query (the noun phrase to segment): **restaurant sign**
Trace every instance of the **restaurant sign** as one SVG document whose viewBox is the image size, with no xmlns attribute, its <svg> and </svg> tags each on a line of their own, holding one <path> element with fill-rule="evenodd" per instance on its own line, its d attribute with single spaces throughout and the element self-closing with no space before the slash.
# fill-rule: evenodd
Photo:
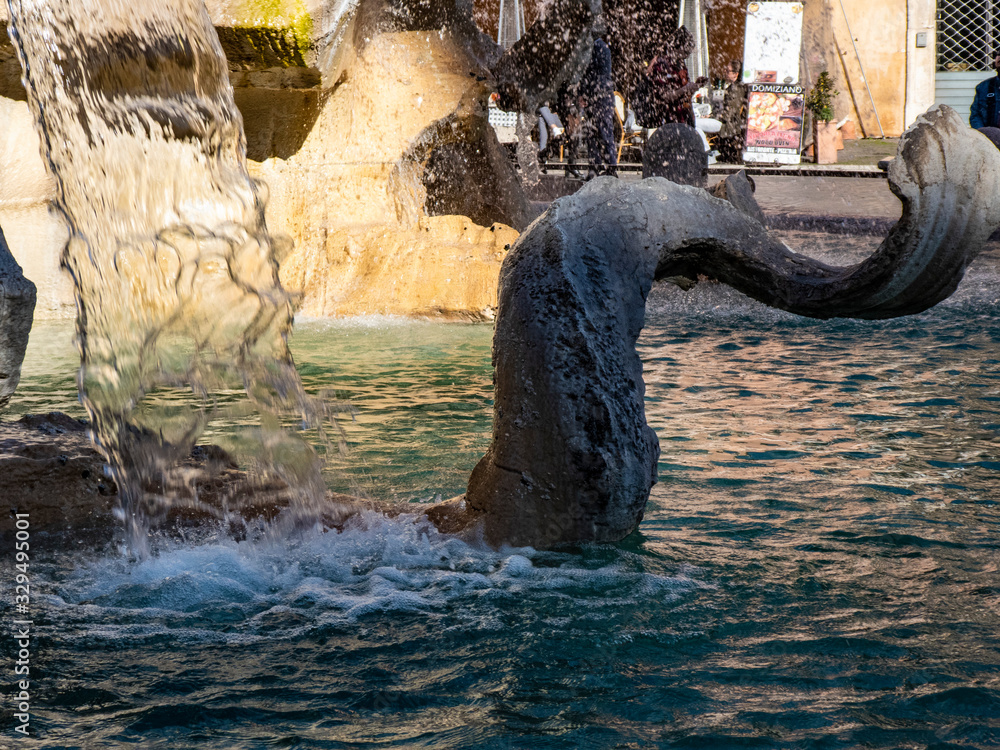
<svg viewBox="0 0 1000 750">
<path fill-rule="evenodd" d="M 800 162 L 804 107 L 803 88 L 798 85 L 753 84 L 749 88 L 748 119 L 744 157 L 744 161 L 796 164 Z"/>
</svg>

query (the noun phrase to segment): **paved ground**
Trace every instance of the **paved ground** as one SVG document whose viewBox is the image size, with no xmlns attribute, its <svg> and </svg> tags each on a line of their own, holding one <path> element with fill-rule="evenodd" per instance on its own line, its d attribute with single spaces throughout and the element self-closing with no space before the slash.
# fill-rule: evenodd
<svg viewBox="0 0 1000 750">
<path fill-rule="evenodd" d="M 765 213 L 826 215 L 836 217 L 898 218 L 900 214 L 900 201 L 890 192 L 887 179 L 862 178 L 847 176 L 793 176 L 756 175 L 751 178 L 756 186 L 755 196 Z"/>
<path fill-rule="evenodd" d="M 901 211 L 900 203 L 890 191 L 887 180 L 883 178 L 844 176 L 832 173 L 821 176 L 788 174 L 774 175 L 751 175 L 756 187 L 755 197 L 772 225 L 776 227 L 879 234 L 884 232 L 899 218 Z M 574 192 L 584 184 L 580 180 L 566 180 L 561 173 L 544 175 L 542 182 L 533 192 L 532 197 L 540 209 L 556 198 Z M 641 175 L 636 172 L 622 172 L 619 178 L 625 181 L 638 181 Z M 709 186 L 723 179 L 724 175 L 715 174 L 709 176 Z"/>
<path fill-rule="evenodd" d="M 747 169 L 756 187 L 755 196 L 773 230 L 786 230 L 781 237 L 795 249 L 803 243 L 801 251 L 817 257 L 817 238 L 826 236 L 828 245 L 835 248 L 838 241 L 830 235 L 853 235 L 857 242 L 872 242 L 872 251 L 901 216 L 901 204 L 889 189 L 885 170 L 878 167 L 878 162 L 895 155 L 896 140 L 871 140 L 847 142 L 836 165 L 803 165 L 797 169 Z M 554 198 L 576 192 L 584 183 L 578 180 L 567 180 L 560 165 L 549 170 L 532 196 L 540 214 Z M 984 247 L 981 259 L 1000 266 L 1000 229 Z M 740 167 L 719 167 L 710 169 L 708 184 L 713 185 Z M 620 180 L 637 181 L 641 178 L 641 167 L 620 171 Z"/>
<path fill-rule="evenodd" d="M 888 138 L 882 139 L 870 138 L 864 139 L 849 140 L 844 142 L 845 148 L 838 153 L 838 164 L 848 166 L 854 165 L 877 164 L 880 160 L 894 156 L 898 143 L 898 138 Z"/>
<path fill-rule="evenodd" d="M 748 166 L 747 170 L 756 186 L 756 197 L 771 225 L 777 228 L 807 229 L 868 234 L 884 234 L 902 213 L 900 203 L 890 191 L 884 172 L 877 164 L 895 153 L 896 139 L 867 139 L 846 142 L 836 165 L 817 165 L 807 164 L 779 169 Z M 539 209 L 555 198 L 575 192 L 583 183 L 579 181 L 566 179 L 561 165 L 551 165 L 541 184 L 532 192 Z M 717 165 L 710 168 L 709 185 L 713 184 L 741 167 L 730 165 Z M 640 165 L 623 165 L 619 178 L 628 181 L 640 179 Z"/>
</svg>

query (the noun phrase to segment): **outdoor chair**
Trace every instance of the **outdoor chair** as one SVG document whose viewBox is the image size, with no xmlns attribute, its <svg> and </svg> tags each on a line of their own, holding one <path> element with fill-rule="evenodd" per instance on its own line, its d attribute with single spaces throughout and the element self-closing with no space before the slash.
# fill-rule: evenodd
<svg viewBox="0 0 1000 750">
<path fill-rule="evenodd" d="M 614 91 L 615 113 L 621 135 L 617 152 L 617 161 L 621 161 L 621 154 L 625 144 L 641 147 L 645 144 L 651 131 L 644 128 L 636 123 L 635 114 L 631 109 L 626 107 L 624 96 L 619 91 Z"/>
</svg>

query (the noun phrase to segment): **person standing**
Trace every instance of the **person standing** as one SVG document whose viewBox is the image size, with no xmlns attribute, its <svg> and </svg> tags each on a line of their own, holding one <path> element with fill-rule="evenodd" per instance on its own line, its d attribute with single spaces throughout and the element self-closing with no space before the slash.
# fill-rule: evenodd
<svg viewBox="0 0 1000 750">
<path fill-rule="evenodd" d="M 614 86 L 612 72 L 612 62 L 610 48 L 600 36 L 595 36 L 590 61 L 580 82 L 580 92 L 583 104 L 584 126 L 588 155 L 592 165 L 587 178 L 602 175 L 617 176 L 617 155 L 614 136 Z"/>
<path fill-rule="evenodd" d="M 706 77 L 700 77 L 694 82 L 689 81 L 686 59 L 691 55 L 696 42 L 686 27 L 681 26 L 674 33 L 664 52 L 653 59 L 644 72 L 645 80 L 640 82 L 639 98 L 648 100 L 641 104 L 637 102 L 636 111 L 642 125 L 646 127 L 657 127 L 669 123 L 679 123 L 695 127 L 695 118 L 691 103 L 692 95 L 709 81 Z"/>
<path fill-rule="evenodd" d="M 747 87 L 740 82 L 742 62 L 734 60 L 728 64 L 725 73 L 727 86 L 718 116 L 721 123 L 718 139 L 719 160 L 724 163 L 742 163 L 742 153 L 745 142 L 747 118 Z"/>
<path fill-rule="evenodd" d="M 1000 47 L 994 51 L 993 60 L 993 67 L 997 74 L 993 77 L 984 81 L 977 85 L 970 115 L 970 127 L 977 129 L 988 127 L 1000 127 L 1000 106 L 997 105 L 1000 98 Z"/>
</svg>

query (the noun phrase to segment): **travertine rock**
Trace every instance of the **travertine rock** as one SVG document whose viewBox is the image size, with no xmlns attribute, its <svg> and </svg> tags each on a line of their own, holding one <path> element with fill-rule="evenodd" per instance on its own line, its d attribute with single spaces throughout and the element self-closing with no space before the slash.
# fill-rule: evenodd
<svg viewBox="0 0 1000 750">
<path fill-rule="evenodd" d="M 32 324 L 36 297 L 35 285 L 24 276 L 20 267 L 9 252 L 3 233 L 0 228 L 0 410 L 8 404 L 18 385 L 21 368 Z"/>
<path fill-rule="evenodd" d="M 345 235 L 356 254 L 379 256 L 384 248 L 365 239 L 380 234 L 406 236 L 424 218 L 461 213 L 487 229 L 496 222 L 521 230 L 535 217 L 516 174 L 485 116 L 489 92 L 500 91 L 505 105 L 533 111 L 567 77 L 583 69 L 591 48 L 590 27 L 601 6 L 597 0 L 556 0 L 516 46 L 505 53 L 472 20 L 472 4 L 461 0 L 360 0 L 351 3 L 328 0 L 208 0 L 207 6 L 226 55 L 235 100 L 244 119 L 250 171 L 267 182 L 272 196 L 267 208 L 268 226 L 294 240 L 293 269 L 281 274 L 302 297 L 306 310 L 335 309 L 322 300 L 336 268 L 308 276 L 309 286 L 295 287 L 299 266 L 317 267 L 318 259 L 336 255 Z M 6 201 L 0 178 L 0 220 L 13 210 L 17 228 L 14 252 L 23 264 L 39 265 L 40 312 L 47 317 L 69 316 L 74 310 L 71 285 L 58 268 L 66 237 L 59 220 L 46 214 L 48 196 L 34 199 L 27 215 L 20 199 Z M 486 272 L 478 259 L 460 273 L 426 274 L 408 282 L 434 288 L 435 307 L 474 317 L 494 303 L 495 288 L 483 293 L 479 278 Z M 0 38 L 0 111 L 24 97 L 12 48 Z M 361 296 L 347 308 L 363 311 L 372 296 L 399 301 L 385 313 L 427 315 L 424 298 L 412 309 L 403 297 L 382 294 L 355 276 L 349 286 Z M 17 167 L 40 176 L 35 194 L 52 188 L 34 148 L 24 148 L 21 136 L 10 156 Z M 424 273 L 436 265 L 452 240 L 448 229 L 420 266 Z M 423 233 L 425 247 L 432 245 L 436 224 Z M 31 127 L 24 104 L 17 102 L 21 122 Z M 462 289 L 455 277 L 470 277 L 472 286 Z M 450 267 L 463 267 L 462 258 L 446 257 Z M 500 267 L 494 263 L 491 271 L 493 287 Z M 482 252 L 491 254 L 492 237 Z"/>
<path fill-rule="evenodd" d="M 486 87 L 469 74 L 467 52 L 448 37 L 420 32 L 381 33 L 353 58 L 348 78 L 328 97 L 312 130 L 299 150 L 287 159 L 272 158 L 250 169 L 269 186 L 268 222 L 293 238 L 293 251 L 281 264 L 281 282 L 301 294 L 303 315 L 347 315 L 369 313 L 425 315 L 434 309 L 473 316 L 494 305 L 500 260 L 489 227 L 493 222 L 524 227 L 531 212 L 511 167 L 485 120 Z M 465 139 L 484 144 L 469 174 L 476 191 L 466 186 L 467 210 L 487 226 L 474 226 L 470 219 L 428 216 L 424 166 L 436 149 Z M 487 240 L 481 248 L 469 248 L 469 237 Z M 508 229 L 500 249 L 513 240 Z"/>
<path fill-rule="evenodd" d="M 116 484 L 105 476 L 103 458 L 94 447 L 87 434 L 85 424 L 63 414 L 52 414 L 26 417 L 16 422 L 0 422 L 0 494 L 14 512 L 30 513 L 33 528 L 40 530 L 70 530 L 82 527 L 111 527 L 113 506 L 117 498 Z M 6 512 L 0 518 L 0 532 L 13 529 L 13 518 Z"/>
<path fill-rule="evenodd" d="M 14 512 L 30 513 L 32 531 L 83 533 L 99 541 L 108 539 L 120 525 L 113 514 L 120 501 L 118 486 L 105 469 L 106 463 L 88 435 L 88 424 L 58 412 L 41 415 L 28 415 L 14 422 L 0 422 L 0 496 L 12 512 L 0 514 L 0 533 L 13 531 Z M 287 486 L 275 477 L 254 476 L 238 468 L 230 456 L 218 446 L 197 446 L 185 460 L 184 484 L 170 486 L 171 503 L 164 513 L 167 529 L 187 523 L 230 521 L 238 525 L 244 521 L 260 517 L 272 519 L 291 504 Z M 373 505 L 349 496 L 327 493 L 323 517 L 329 527 L 342 523 L 346 515 Z M 380 508 L 383 512 L 398 513 L 402 510 Z"/>
<path fill-rule="evenodd" d="M 470 4 L 457 1 L 361 0 L 355 13 L 344 15 L 341 43 L 329 55 L 318 41 L 318 63 L 325 91 L 315 123 L 294 153 L 250 167 L 269 187 L 268 224 L 290 235 L 295 247 L 280 269 L 283 283 L 301 293 L 304 315 L 346 315 L 373 312 L 407 315 L 447 314 L 475 317 L 495 306 L 495 286 L 504 245 L 512 241 L 507 230 L 501 243 L 490 226 L 505 225 L 521 231 L 535 218 L 520 181 L 488 122 L 486 104 L 491 91 L 499 91 L 503 105 L 532 111 L 566 79 L 584 67 L 592 44 L 589 30 L 600 4 L 591 0 L 558 0 L 518 44 L 505 53 L 473 24 Z M 482 246 L 470 252 L 469 237 L 482 238 Z"/>
<path fill-rule="evenodd" d="M 483 227 L 462 216 L 436 216 L 422 218 L 412 230 L 380 226 L 332 232 L 325 236 L 322 253 L 294 253 L 282 266 L 282 279 L 289 288 L 309 290 L 299 310 L 302 315 L 319 317 L 373 314 L 404 314 L 466 319 L 492 319 L 495 311 L 497 278 L 501 262 L 508 248 L 519 237 L 516 231 L 501 224 Z"/>
</svg>

